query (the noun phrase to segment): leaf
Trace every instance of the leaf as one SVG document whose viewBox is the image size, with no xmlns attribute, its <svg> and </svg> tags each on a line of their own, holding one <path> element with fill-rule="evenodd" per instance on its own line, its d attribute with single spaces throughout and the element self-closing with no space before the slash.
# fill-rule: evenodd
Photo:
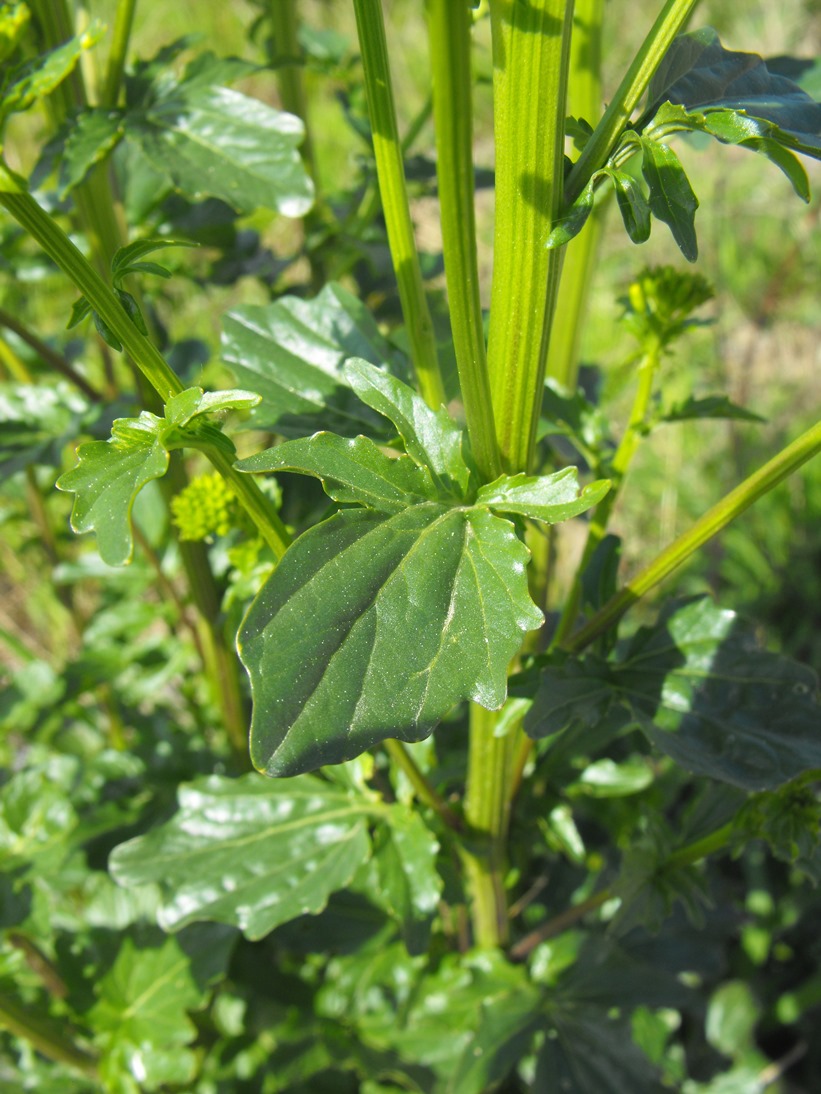
<svg viewBox="0 0 821 1094">
<path fill-rule="evenodd" d="M 817 696 L 817 681 L 811 670 L 779 655 L 762 649 L 740 627 L 735 613 L 718 609 L 708 598 L 669 606 L 653 628 L 642 628 L 631 641 L 614 672 L 613 685 L 628 700 L 634 716 L 652 742 L 675 761 L 696 774 L 707 775 L 747 790 L 775 789 L 807 770 L 821 768 L 821 708 Z"/>
<path fill-rule="evenodd" d="M 569 467 L 553 474 L 541 476 L 529 476 L 522 473 L 512 476 L 502 476 L 494 482 L 480 488 L 477 497 L 477 504 L 487 506 L 495 511 L 513 513 L 549 524 L 560 523 L 579 515 L 595 505 L 606 495 L 610 488 L 610 481 L 602 480 L 586 485 L 580 494 L 577 481 L 578 471 L 576 467 Z"/>
<path fill-rule="evenodd" d="M 124 131 L 123 119 L 121 111 L 97 108 L 83 111 L 72 117 L 49 146 L 48 153 L 59 157 L 58 194 L 63 201 L 68 193 L 81 183 L 93 166 L 105 159 L 122 138 Z"/>
<path fill-rule="evenodd" d="M 701 398 L 689 397 L 681 403 L 675 404 L 664 411 L 659 420 L 663 422 L 672 422 L 705 419 L 723 419 L 760 422 L 767 421 L 757 414 L 732 402 L 726 395 L 714 395 Z"/>
<path fill-rule="evenodd" d="M 648 240 L 651 230 L 651 215 L 650 206 L 636 179 L 626 172 L 607 167 L 605 172 L 612 179 L 620 212 L 627 232 L 633 243 L 640 244 Z"/>
<path fill-rule="evenodd" d="M 587 183 L 584 189 L 571 207 L 565 208 L 552 228 L 545 245 L 549 249 L 559 248 L 569 242 L 580 233 L 593 210 L 594 204 L 595 189 L 602 176 L 602 172 L 596 172 Z"/>
<path fill-rule="evenodd" d="M 385 823 L 376 830 L 374 855 L 381 896 L 386 906 L 400 922 L 406 943 L 411 953 L 426 952 L 428 938 L 424 927 L 428 925 L 438 906 L 443 890 L 443 881 L 436 868 L 439 843 L 420 815 L 407 806 L 395 804 L 390 807 Z"/>
<path fill-rule="evenodd" d="M 111 267 L 112 280 L 115 287 L 120 287 L 123 278 L 133 273 L 146 272 L 155 274 L 162 277 L 170 277 L 169 272 L 157 264 L 140 261 L 147 255 L 162 249 L 176 247 L 197 247 L 198 243 L 182 240 L 155 238 L 138 240 L 118 249 L 112 258 Z"/>
<path fill-rule="evenodd" d="M 629 1024 L 623 1019 L 615 1021 L 599 1008 L 578 1006 L 550 1010 L 547 1036 L 539 1053 L 533 1089 L 543 1094 L 562 1094 L 566 1091 L 578 1094 L 661 1094 L 668 1088 L 662 1086 L 658 1073 L 632 1040 Z"/>
<path fill-rule="evenodd" d="M 204 392 L 202 388 L 192 387 L 172 397 L 165 406 L 165 420 L 179 427 L 187 425 L 197 417 L 208 414 L 234 410 L 249 410 L 259 404 L 260 398 L 256 393 L 235 389 L 212 392 Z"/>
<path fill-rule="evenodd" d="M 63 448 L 74 438 L 91 416 L 89 405 L 71 384 L 59 379 L 42 385 L 12 384 L 0 384 L 0 474 L 7 477 L 32 464 L 44 464 L 60 466 Z"/>
<path fill-rule="evenodd" d="M 71 38 L 60 46 L 27 62 L 10 72 L 9 81 L 3 90 L 0 102 L 0 126 L 9 114 L 26 110 L 39 99 L 47 95 L 72 72 L 84 51 L 91 48 L 101 37 L 106 27 L 98 20 L 94 20 L 82 34 Z"/>
<path fill-rule="evenodd" d="M 192 200 L 215 196 L 241 212 L 249 213 L 259 208 L 268 208 L 290 217 L 303 216 L 313 204 L 313 186 L 305 171 L 297 148 L 304 138 L 304 126 L 297 117 L 273 109 L 265 104 L 226 87 L 212 86 L 210 70 L 197 71 L 195 61 L 178 82 L 160 75 L 145 102 L 126 113 L 126 134 L 139 146 L 152 165 L 173 181 L 174 186 Z"/>
<path fill-rule="evenodd" d="M 765 61 L 756 54 L 725 50 L 713 28 L 704 28 L 693 33 L 680 36 L 673 43 L 650 84 L 645 118 L 652 118 L 665 100 L 691 111 L 721 107 L 771 122 L 794 140 L 794 146 L 811 155 L 821 155 L 821 106 L 789 78 L 770 69 Z"/>
<path fill-rule="evenodd" d="M 363 358 L 374 364 L 388 363 L 394 371 L 408 376 L 406 364 L 382 337 L 373 319 L 360 302 L 338 284 L 327 284 L 313 301 L 285 296 L 271 305 L 242 307 L 226 314 L 223 321 L 222 356 L 242 386 L 258 393 L 263 400 L 250 419 L 249 426 L 295 438 L 320 429 L 351 437 L 363 432 L 374 438 L 389 439 L 392 435 L 383 418 L 364 405 L 354 393 L 342 369 L 347 358 Z"/>
<path fill-rule="evenodd" d="M 336 501 L 360 503 L 384 513 L 396 513 L 413 504 L 436 498 L 436 491 L 427 468 L 420 467 L 407 456 L 388 457 L 368 438 L 361 436 L 354 439 L 346 439 L 331 433 L 319 432 L 308 438 L 290 441 L 238 462 L 235 469 L 246 472 L 291 471 L 313 475 L 321 479 L 326 493 Z"/>
<path fill-rule="evenodd" d="M 698 202 L 677 155 L 666 145 L 652 139 L 642 138 L 642 172 L 649 189 L 649 205 L 654 216 L 668 225 L 678 246 L 687 260 L 694 263 L 698 256 L 698 248 L 695 230 L 695 216 Z"/>
<path fill-rule="evenodd" d="M 249 775 L 231 779 L 213 775 L 179 787 L 177 812 L 166 824 L 115 848 L 108 863 L 113 877 L 123 886 L 159 883 L 165 898 L 159 920 L 165 930 L 176 930 L 196 920 L 210 920 L 235 925 L 250 939 L 262 938 L 277 926 L 299 916 L 322 912 L 331 893 L 346 886 L 359 866 L 370 856 L 367 821 L 376 808 L 360 795 L 355 797 L 310 775 L 280 783 Z"/>
<path fill-rule="evenodd" d="M 196 1056 L 186 1048 L 197 1037 L 197 1028 L 186 1013 L 201 1008 L 205 1002 L 208 982 L 225 971 L 235 934 L 212 928 L 194 928 L 177 938 L 168 938 L 157 945 L 139 945 L 131 938 L 125 939 L 112 966 L 97 984 L 98 1000 L 86 1016 L 103 1045 L 102 1074 L 111 1078 L 119 1071 L 125 1071 L 150 1089 L 166 1083 L 191 1083 L 196 1072 Z"/>
<path fill-rule="evenodd" d="M 60 477 L 56 484 L 58 489 L 76 494 L 71 516 L 71 527 L 77 533 L 96 532 L 99 554 L 108 565 L 121 565 L 130 561 L 133 553 L 131 513 L 136 496 L 146 483 L 164 475 L 168 467 L 169 455 L 161 440 L 159 429 L 161 419 L 144 410 L 139 419 L 117 419 L 113 424 L 111 438 L 106 441 L 94 441 L 79 445 L 77 452 L 78 465 Z"/>
<path fill-rule="evenodd" d="M 470 470 L 462 452 L 464 434 L 444 409 L 432 410 L 412 388 L 388 373 L 360 359 L 351 359 L 343 366 L 346 378 L 361 400 L 392 422 L 403 442 L 407 453 L 419 466 L 429 470 L 444 496 L 450 495 L 460 500 L 466 497 L 470 480 Z"/>
<path fill-rule="evenodd" d="M 427 502 L 388 517 L 366 510 L 345 510 L 303 534 L 287 552 L 249 610 L 238 639 L 239 653 L 250 674 L 254 699 L 250 754 L 256 767 L 270 775 L 290 775 L 351 758 L 389 736 L 408 741 L 423 740 L 458 701 L 471 698 L 490 709 L 498 709 L 506 697 L 506 669 L 526 630 L 540 626 L 542 615 L 529 598 L 525 568 L 529 554 L 508 522 L 482 509 L 450 508 Z"/>
</svg>

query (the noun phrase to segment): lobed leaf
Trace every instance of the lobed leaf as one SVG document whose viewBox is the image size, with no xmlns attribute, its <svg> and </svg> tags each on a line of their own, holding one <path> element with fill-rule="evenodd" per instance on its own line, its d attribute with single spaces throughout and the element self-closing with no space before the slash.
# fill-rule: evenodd
<svg viewBox="0 0 821 1094">
<path fill-rule="evenodd" d="M 529 597 L 525 568 L 529 554 L 508 522 L 482 509 L 448 508 L 427 501 L 389 517 L 367 510 L 346 510 L 306 532 L 289 550 L 250 608 L 237 640 L 241 657 L 249 672 L 254 700 L 250 750 L 255 766 L 270 775 L 291 775 L 351 758 L 389 736 L 408 741 L 423 740 L 458 701 L 471 698 L 490 709 L 500 708 L 506 696 L 506 667 L 521 643 L 522 633 L 539 626 L 543 618 Z"/>
<path fill-rule="evenodd" d="M 361 795 L 354 796 L 311 775 L 279 783 L 248 774 L 236 779 L 214 776 L 201 778 L 178 789 L 178 812 L 165 824 L 114 849 L 109 863 L 113 878 L 124 887 L 158 883 L 164 896 L 159 922 L 167 930 L 176 930 L 199 919 L 237 925 L 249 939 L 262 938 L 277 926 L 300 916 L 322 912 L 331 893 L 346 886 L 370 853 L 367 825 L 369 815 L 379 810 Z"/>
</svg>

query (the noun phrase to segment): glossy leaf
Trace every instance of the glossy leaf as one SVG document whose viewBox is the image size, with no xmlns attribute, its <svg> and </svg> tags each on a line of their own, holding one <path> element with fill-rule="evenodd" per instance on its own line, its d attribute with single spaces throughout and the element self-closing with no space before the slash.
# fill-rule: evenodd
<svg viewBox="0 0 821 1094">
<path fill-rule="evenodd" d="M 695 214 L 698 207 L 698 202 L 677 155 L 666 145 L 654 140 L 642 139 L 642 172 L 649 189 L 649 206 L 654 216 L 668 225 L 678 246 L 687 260 L 694 262 L 699 255 L 695 229 Z"/>
<path fill-rule="evenodd" d="M 704 28 L 676 39 L 651 82 L 648 93 L 649 107 L 644 117 L 652 117 L 665 100 L 699 112 L 715 107 L 724 108 L 773 123 L 793 140 L 794 146 L 811 155 L 821 155 L 821 106 L 789 78 L 770 69 L 765 61 L 756 54 L 725 50 L 713 28 Z"/>
<path fill-rule="evenodd" d="M 331 893 L 346 886 L 359 866 L 369 858 L 368 817 L 378 809 L 361 796 L 354 797 L 311 775 L 281 783 L 249 775 L 234 780 L 213 775 L 179 787 L 177 813 L 165 824 L 116 848 L 109 859 L 112 876 L 122 885 L 160 884 L 164 900 L 159 920 L 166 930 L 175 930 L 197 920 L 212 920 L 237 926 L 251 939 L 261 938 L 277 926 L 302 915 L 316 914 L 324 908 Z"/>
<path fill-rule="evenodd" d="M 133 551 L 131 513 L 136 496 L 146 483 L 163 476 L 168 468 L 169 455 L 160 438 L 158 425 L 161 420 L 146 411 L 138 419 L 117 419 L 112 426 L 112 437 L 106 441 L 93 441 L 80 445 L 77 451 L 78 465 L 61 476 L 57 483 L 58 489 L 76 494 L 71 516 L 71 527 L 76 533 L 96 532 L 99 554 L 108 565 L 121 565 L 130 561 Z"/>
<path fill-rule="evenodd" d="M 168 422 L 180 427 L 188 425 L 195 418 L 204 415 L 232 410 L 250 410 L 260 402 L 260 398 L 256 393 L 237 389 L 208 392 L 204 392 L 201 387 L 188 388 L 170 399 L 165 408 L 165 417 Z"/>
<path fill-rule="evenodd" d="M 492 483 L 481 487 L 477 495 L 477 504 L 487 506 L 495 511 L 520 515 L 548 524 L 560 523 L 579 515 L 595 505 L 606 495 L 610 488 L 610 481 L 602 480 L 587 485 L 579 493 L 577 468 L 569 467 L 550 475 L 530 476 L 523 474 L 503 476 Z"/>
<path fill-rule="evenodd" d="M 24 63 L 9 74 L 9 81 L 3 89 L 0 101 L 0 126 L 9 114 L 26 110 L 39 99 L 47 95 L 63 81 L 74 69 L 84 51 L 92 47 L 104 33 L 104 25 L 96 19 L 88 27 L 84 33 L 73 38 L 49 52 Z"/>
<path fill-rule="evenodd" d="M 470 480 L 470 470 L 463 453 L 464 434 L 444 409 L 432 410 L 415 390 L 395 377 L 361 359 L 352 359 L 345 364 L 344 372 L 348 381 L 361 400 L 392 422 L 403 442 L 408 456 L 420 466 L 429 470 L 444 496 L 452 495 L 459 499 L 466 497 Z"/>
<path fill-rule="evenodd" d="M 173 181 L 173 185 L 193 201 L 215 196 L 241 212 L 249 212 L 267 207 L 290 217 L 305 215 L 313 201 L 313 187 L 304 170 L 298 148 L 305 134 L 301 120 L 226 87 L 212 86 L 205 77 L 193 79 L 189 71 L 181 81 L 158 80 L 154 95 L 142 110 L 134 109 L 126 115 L 127 135 L 136 142 L 154 167 Z"/>
<path fill-rule="evenodd" d="M 288 296 L 268 305 L 243 307 L 228 313 L 223 320 L 222 356 L 242 386 L 258 393 L 263 398 L 248 425 L 295 438 L 322 429 L 350 437 L 365 432 L 371 437 L 389 439 L 394 431 L 355 395 L 342 368 L 350 357 L 364 358 L 374 364 L 388 363 L 394 371 L 407 375 L 407 366 L 380 334 L 375 322 L 361 303 L 338 284 L 327 285 L 311 302 Z"/>
<path fill-rule="evenodd" d="M 292 471 L 316 476 L 320 479 L 327 494 L 336 501 L 358 503 L 385 513 L 396 513 L 413 504 L 436 498 L 436 491 L 427 468 L 420 467 L 407 456 L 392 458 L 386 455 L 368 438 L 361 436 L 349 440 L 331 433 L 321 432 L 300 440 L 289 441 L 237 463 L 236 470 L 248 472 Z"/>
<path fill-rule="evenodd" d="M 594 204 L 595 189 L 602 176 L 602 172 L 597 172 L 591 178 L 572 206 L 565 208 L 551 230 L 546 243 L 547 249 L 554 249 L 563 246 L 581 232 L 593 210 Z"/>
<path fill-rule="evenodd" d="M 123 136 L 124 130 L 123 117 L 120 111 L 97 108 L 80 112 L 70 120 L 52 144 L 59 142 L 57 153 L 59 157 L 58 192 L 61 199 L 65 199 L 69 192 L 83 181 L 93 166 L 107 157 Z M 52 152 L 51 144 L 46 151 L 46 155 Z"/>
<path fill-rule="evenodd" d="M 270 775 L 289 775 L 349 759 L 389 736 L 408 741 L 424 739 L 456 703 L 468 697 L 493 710 L 506 699 L 506 667 L 521 643 L 523 632 L 539 626 L 543 617 L 529 598 L 525 569 L 529 554 L 508 522 L 482 509 L 450 508 L 425 502 L 388 517 L 366 510 L 345 510 L 302 535 L 291 547 L 252 605 L 238 637 L 239 652 L 250 674 L 254 699 L 251 745 L 253 764 Z"/>
</svg>

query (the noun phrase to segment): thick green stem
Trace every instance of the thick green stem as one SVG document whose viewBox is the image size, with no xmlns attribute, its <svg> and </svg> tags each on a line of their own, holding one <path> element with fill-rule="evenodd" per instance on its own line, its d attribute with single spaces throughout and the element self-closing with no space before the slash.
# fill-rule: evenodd
<svg viewBox="0 0 821 1094">
<path fill-rule="evenodd" d="M 810 459 L 821 452 L 821 421 L 808 430 L 727 495 L 706 513 L 687 531 L 678 537 L 604 605 L 577 634 L 565 643 L 565 648 L 577 653 L 614 626 L 634 603 L 681 565 L 714 536 L 763 496 Z"/>
<path fill-rule="evenodd" d="M 429 36 L 434 96 L 433 100 L 437 156 L 437 172 L 445 267 L 452 334 L 471 447 L 481 475 L 488 482 L 498 477 L 502 470 L 492 407 L 479 287 L 474 200 L 472 89 L 470 54 L 472 20 L 467 4 L 443 0 L 428 0 Z"/>
<path fill-rule="evenodd" d="M 532 462 L 545 372 L 549 335 L 558 289 L 561 253 L 544 247 L 562 198 L 564 125 L 567 72 L 573 10 L 573 0 L 534 0 L 529 4 L 490 0 L 494 75 L 494 126 L 496 149 L 495 233 L 488 360 L 496 428 L 504 467 L 513 473 L 528 470 Z"/>
<path fill-rule="evenodd" d="M 577 385 L 580 340 L 602 227 L 605 206 L 598 205 L 580 234 L 564 248 L 563 264 L 554 321 L 550 336 L 546 374 L 571 392 Z M 601 65 L 604 0 L 576 0 L 575 4 L 568 74 L 567 115 L 584 119 L 592 125 L 598 120 L 602 107 Z"/>
<path fill-rule="evenodd" d="M 112 291 L 51 217 L 27 194 L 0 192 L 0 202 L 70 279 L 118 338 L 129 355 L 164 403 L 183 390 L 183 385 L 155 347 L 137 329 Z M 227 481 L 277 558 L 281 557 L 290 541 L 290 536 L 275 510 L 251 477 L 235 471 L 231 459 L 219 449 L 210 449 L 205 453 L 213 465 Z"/>
<path fill-rule="evenodd" d="M 699 0 L 668 0 L 665 4 L 624 77 L 599 124 L 582 152 L 567 181 L 565 200 L 569 204 L 576 200 L 594 173 L 605 164 L 647 88 L 653 75 L 675 37 L 679 34 Z"/>
<path fill-rule="evenodd" d="M 445 394 L 438 362 L 434 330 L 426 298 L 409 206 L 401 144 L 399 139 L 382 10 L 380 0 L 353 0 L 363 64 L 376 166 L 390 250 L 398 287 L 413 364 L 421 393 L 430 406 L 437 407 L 445 402 Z"/>
<path fill-rule="evenodd" d="M 119 99 L 126 59 L 137 2 L 137 0 L 118 0 L 114 23 L 113 38 L 100 97 L 100 105 L 106 107 L 115 107 Z"/>
<path fill-rule="evenodd" d="M 496 947 L 505 944 L 508 934 L 508 918 L 504 881 L 507 835 L 510 811 L 510 792 L 513 763 L 511 740 L 515 735 L 497 737 L 494 733 L 498 716 L 474 703 L 470 710 L 470 735 L 465 816 L 471 830 L 484 839 L 483 846 L 464 848 L 463 859 L 471 905 L 470 911 L 475 945 L 482 948 Z"/>
<path fill-rule="evenodd" d="M 277 66 L 277 80 L 283 109 L 301 119 L 305 125 L 305 135 L 301 148 L 302 159 L 316 183 L 315 159 L 308 117 L 308 103 L 305 87 L 301 48 L 298 39 L 297 0 L 270 0 L 268 11 L 274 37 L 275 55 L 273 59 Z"/>
</svg>

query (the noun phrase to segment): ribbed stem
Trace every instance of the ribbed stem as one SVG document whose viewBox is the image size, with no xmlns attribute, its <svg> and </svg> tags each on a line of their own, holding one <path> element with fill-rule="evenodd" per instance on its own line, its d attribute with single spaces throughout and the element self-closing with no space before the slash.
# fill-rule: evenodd
<svg viewBox="0 0 821 1094">
<path fill-rule="evenodd" d="M 114 21 L 113 38 L 100 98 L 100 106 L 113 107 L 118 104 L 129 43 L 137 4 L 137 0 L 118 0 Z"/>
<path fill-rule="evenodd" d="M 474 200 L 472 85 L 470 53 L 472 19 L 466 3 L 454 3 L 450 0 L 429 0 L 429 37 L 434 97 L 433 101 L 437 156 L 437 175 L 450 320 L 462 396 L 472 451 L 481 475 L 488 482 L 498 477 L 502 470 L 493 414 L 479 289 Z"/>
<path fill-rule="evenodd" d="M 398 287 L 413 364 L 421 394 L 429 405 L 435 408 L 446 402 L 439 366 L 433 326 L 426 298 L 409 206 L 401 143 L 399 139 L 382 10 L 380 0 L 354 0 L 354 5 L 364 72 L 377 173 L 390 250 Z"/>
</svg>

